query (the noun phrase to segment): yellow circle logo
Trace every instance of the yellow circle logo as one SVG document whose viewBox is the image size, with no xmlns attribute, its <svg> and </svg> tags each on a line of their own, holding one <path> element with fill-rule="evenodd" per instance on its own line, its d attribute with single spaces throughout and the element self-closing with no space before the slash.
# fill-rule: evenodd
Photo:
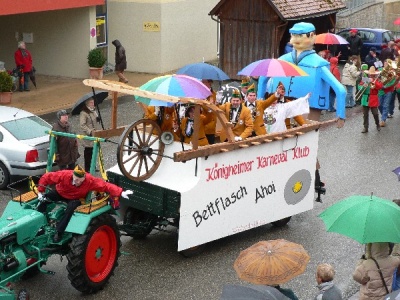
<svg viewBox="0 0 400 300">
<path fill-rule="evenodd" d="M 297 181 L 293 186 L 292 190 L 295 194 L 296 193 L 300 192 L 303 186 L 303 183 L 301 181 Z"/>
</svg>

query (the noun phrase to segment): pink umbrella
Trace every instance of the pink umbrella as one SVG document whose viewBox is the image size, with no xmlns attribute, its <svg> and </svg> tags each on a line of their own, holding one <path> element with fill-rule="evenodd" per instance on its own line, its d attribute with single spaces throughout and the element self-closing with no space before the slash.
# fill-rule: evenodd
<svg viewBox="0 0 400 300">
<path fill-rule="evenodd" d="M 263 59 L 254 62 L 250 64 L 237 73 L 239 74 L 237 75 L 254 76 L 279 77 L 303 76 L 307 76 L 309 75 L 299 67 L 292 63 L 283 60 L 275 59 Z"/>
<path fill-rule="evenodd" d="M 400 25 L 400 17 L 396 19 L 396 20 L 392 23 L 396 25 Z"/>
<path fill-rule="evenodd" d="M 324 44 L 328 45 L 345 44 L 349 44 L 344 38 L 338 35 L 330 33 L 322 33 L 324 34 L 320 34 L 316 35 L 315 44 Z"/>
</svg>

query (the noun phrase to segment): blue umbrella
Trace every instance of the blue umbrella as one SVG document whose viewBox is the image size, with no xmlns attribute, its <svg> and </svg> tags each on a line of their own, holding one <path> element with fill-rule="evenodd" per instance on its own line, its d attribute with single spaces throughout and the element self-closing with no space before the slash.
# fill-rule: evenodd
<svg viewBox="0 0 400 300">
<path fill-rule="evenodd" d="M 399 182 L 400 180 L 400 167 L 398 167 L 391 172 L 394 172 L 398 177 Z"/>
<path fill-rule="evenodd" d="M 213 80 L 222 81 L 230 79 L 228 75 L 219 68 L 210 64 L 206 63 L 195 63 L 193 64 L 189 64 L 183 67 L 177 71 L 177 74 L 182 74 L 190 76 L 195 78 L 202 79 L 209 79 Z"/>
</svg>

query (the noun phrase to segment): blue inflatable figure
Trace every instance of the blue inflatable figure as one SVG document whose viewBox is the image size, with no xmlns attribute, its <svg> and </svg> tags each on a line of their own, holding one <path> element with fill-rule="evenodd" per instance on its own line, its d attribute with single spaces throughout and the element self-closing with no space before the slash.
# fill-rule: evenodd
<svg viewBox="0 0 400 300">
<path fill-rule="evenodd" d="M 311 98 L 309 99 L 310 107 L 310 113 L 307 119 L 318 121 L 320 120 L 321 111 L 329 109 L 329 91 L 331 87 L 336 95 L 336 113 L 339 118 L 337 126 L 341 128 L 344 124 L 345 114 L 345 103 L 346 91 L 342 84 L 336 79 L 330 71 L 330 66 L 329 62 L 320 57 L 313 49 L 315 41 L 315 29 L 314 25 L 310 23 L 301 22 L 296 24 L 288 31 L 291 35 L 290 43 L 294 46 L 292 52 L 283 55 L 279 59 L 287 61 L 296 64 L 310 76 L 286 77 L 275 77 L 273 81 L 273 90 L 275 90 L 280 80 L 286 87 L 286 96 L 297 98 L 302 97 L 311 91 Z"/>
</svg>

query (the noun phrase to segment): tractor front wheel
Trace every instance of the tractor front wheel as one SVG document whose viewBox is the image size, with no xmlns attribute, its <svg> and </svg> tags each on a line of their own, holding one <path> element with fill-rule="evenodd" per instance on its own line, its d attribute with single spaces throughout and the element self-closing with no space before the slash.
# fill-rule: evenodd
<svg viewBox="0 0 400 300">
<path fill-rule="evenodd" d="M 120 254 L 120 247 L 121 245 L 119 233 L 115 219 L 110 215 L 105 213 L 91 220 L 90 224 L 86 230 L 85 234 L 74 236 L 70 245 L 70 251 L 67 256 L 68 262 L 67 267 L 68 277 L 73 287 L 85 294 L 90 294 L 95 293 L 100 290 L 105 286 L 112 275 L 115 268 L 118 264 L 118 258 Z"/>
</svg>

